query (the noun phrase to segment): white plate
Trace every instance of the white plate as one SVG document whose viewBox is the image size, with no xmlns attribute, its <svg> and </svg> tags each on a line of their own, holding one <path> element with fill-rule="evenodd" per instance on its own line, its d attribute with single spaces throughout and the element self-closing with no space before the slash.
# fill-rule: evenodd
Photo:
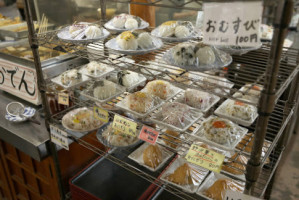
<svg viewBox="0 0 299 200">
<path fill-rule="evenodd" d="M 12 122 L 23 122 L 27 120 L 29 118 L 33 117 L 35 115 L 36 111 L 37 110 L 31 107 L 25 107 L 24 113 L 22 114 L 26 117 L 16 116 L 14 116 L 7 113 L 6 112 L 5 119 Z"/>
<path fill-rule="evenodd" d="M 129 155 L 128 157 L 139 164 L 148 169 L 154 172 L 158 170 L 162 167 L 164 166 L 164 165 L 170 157 L 174 155 L 174 153 L 159 145 L 158 145 L 162 153 L 162 162 L 155 168 L 150 167 L 144 164 L 143 157 L 143 153 L 145 149 L 149 146 L 149 143 L 145 143 L 142 145 Z"/>
<path fill-rule="evenodd" d="M 67 85 L 62 84 L 61 81 L 61 75 L 58 76 L 50 80 L 52 81 L 52 82 L 66 89 L 71 89 L 77 87 L 78 87 L 84 84 L 88 81 L 91 79 L 87 76 L 83 75 L 82 76 L 80 80 L 72 81 L 71 84 Z"/>
<path fill-rule="evenodd" d="M 149 119 L 155 123 L 173 130 L 180 132 L 184 132 L 188 129 L 195 123 L 204 115 L 196 109 L 193 108 L 189 106 L 189 111 L 188 112 L 186 117 L 185 115 L 185 118 L 184 124 L 180 126 L 176 126 L 163 122 L 162 112 L 162 108 L 160 108 L 154 115 L 153 113 L 152 117 Z M 186 120 L 187 116 L 188 118 L 188 120 Z"/>
<path fill-rule="evenodd" d="M 156 28 L 151 31 L 151 35 L 155 36 L 156 37 L 161 39 L 166 42 L 185 42 L 189 40 L 195 39 L 200 37 L 201 34 L 195 31 L 191 32 L 191 34 L 187 37 L 182 38 L 172 37 L 160 37 L 159 34 L 159 27 Z"/>
<path fill-rule="evenodd" d="M 248 131 L 248 129 L 241 127 L 236 124 L 235 125 L 236 131 L 239 135 L 239 137 L 231 144 L 228 143 L 224 144 L 219 144 L 215 142 L 210 140 L 204 136 L 204 132 L 203 125 L 201 125 L 198 131 L 193 135 L 196 137 L 201 141 L 206 142 L 206 143 L 217 147 L 228 151 L 234 151 L 235 148 L 237 144 L 241 141 L 244 136 Z M 216 116 L 209 116 L 205 121 L 200 124 L 202 124 L 206 121 Z"/>
<path fill-rule="evenodd" d="M 212 186 L 215 182 L 216 181 L 220 179 L 226 179 L 237 182 L 238 183 L 245 188 L 245 183 L 240 181 L 236 181 L 224 175 L 215 173 L 212 172 L 205 180 L 203 184 L 199 187 L 197 192 L 195 193 L 198 194 L 200 196 L 205 198 L 206 199 L 212 200 L 212 199 L 207 197 L 204 195 L 204 191 L 205 191 Z"/>
<path fill-rule="evenodd" d="M 99 64 L 101 65 L 105 65 L 106 70 L 102 72 L 100 72 L 97 74 L 92 74 L 88 73 L 87 68 L 86 69 L 87 65 L 85 65 L 82 67 L 81 68 L 79 71 L 80 73 L 95 79 L 99 79 L 103 77 L 104 77 L 116 69 L 112 68 L 114 67 L 110 67 L 105 64 L 101 63 Z"/>
<path fill-rule="evenodd" d="M 201 185 L 207 175 L 208 175 L 209 171 L 209 170 L 206 169 L 194 164 L 190 163 L 189 164 L 185 159 L 181 158 L 177 158 L 166 170 L 162 175 L 161 178 L 164 181 L 181 189 L 190 193 L 195 193 L 200 185 Z M 171 174 L 179 167 L 185 163 L 188 163 L 188 165 L 194 169 L 202 175 L 200 176 L 202 176 L 200 180 L 198 179 L 199 183 L 195 185 L 179 185 L 168 180 L 167 181 L 167 176 Z M 198 177 L 198 173 L 197 176 Z"/>
<path fill-rule="evenodd" d="M 113 25 L 112 21 L 114 20 L 112 18 L 111 20 L 104 24 L 104 27 L 110 30 L 117 32 L 122 32 L 130 30 L 133 30 L 131 29 L 119 28 L 115 28 Z M 148 27 L 149 27 L 149 23 L 141 19 L 141 23 L 139 27 L 136 29 L 144 29 Z"/>
<path fill-rule="evenodd" d="M 63 41 L 73 43 L 89 43 L 105 39 L 106 38 L 110 35 L 110 32 L 103 28 L 102 31 L 103 29 L 103 35 L 99 37 L 92 39 L 84 39 L 76 40 L 78 39 L 73 39 L 69 33 L 69 25 L 68 27 L 61 29 L 57 34 L 58 38 L 62 40 Z"/>
<path fill-rule="evenodd" d="M 117 52 L 122 54 L 131 55 L 137 55 L 146 54 L 159 49 L 163 46 L 163 44 L 162 40 L 158 39 L 159 38 L 152 37 L 153 39 L 153 47 L 152 47 L 148 49 L 127 50 L 124 50 L 120 48 L 116 41 L 116 38 L 114 38 L 110 40 L 106 43 L 105 44 L 106 47 L 116 51 Z"/>
<path fill-rule="evenodd" d="M 99 99 L 95 97 L 94 97 L 93 93 L 94 87 L 93 83 L 86 89 L 80 93 L 83 96 L 96 102 L 103 103 L 108 102 L 110 100 L 115 98 L 120 95 L 124 92 L 125 92 L 125 88 L 121 86 L 112 82 L 114 84 L 115 84 L 116 90 L 116 92 L 107 98 L 105 99 Z M 110 82 L 109 80 L 108 82 Z"/>
<path fill-rule="evenodd" d="M 258 113 L 257 112 L 253 113 L 253 117 L 249 120 L 245 120 L 240 118 L 234 117 L 228 114 L 225 110 L 225 109 L 230 101 L 234 101 L 235 100 L 228 99 L 222 103 L 215 111 L 214 113 L 219 116 L 225 118 L 226 118 L 239 124 L 245 126 L 250 126 L 253 122 L 254 124 L 255 119 L 258 117 Z"/>
</svg>

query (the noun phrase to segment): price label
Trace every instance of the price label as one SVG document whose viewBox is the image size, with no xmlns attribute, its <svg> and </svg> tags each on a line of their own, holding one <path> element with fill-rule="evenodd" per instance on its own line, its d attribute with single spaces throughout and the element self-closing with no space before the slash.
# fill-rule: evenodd
<svg viewBox="0 0 299 200">
<path fill-rule="evenodd" d="M 263 5 L 262 7 L 262 1 L 255 1 L 253 2 L 209 2 L 203 4 L 204 15 L 203 30 L 203 42 L 207 44 L 216 45 L 235 45 L 249 47 L 256 46 L 260 44 L 260 28 Z"/>
<path fill-rule="evenodd" d="M 69 94 L 65 93 L 58 93 L 58 103 L 64 105 L 69 106 Z"/>
<path fill-rule="evenodd" d="M 69 150 L 69 146 L 67 134 L 66 132 L 61 130 L 57 127 L 52 125 L 50 125 L 50 129 L 51 141 L 67 150 Z"/>
<path fill-rule="evenodd" d="M 139 139 L 140 139 L 146 142 L 153 144 L 155 144 L 159 135 L 159 132 L 149 127 L 145 126 L 143 126 L 141 132 L 140 130 Z"/>
<path fill-rule="evenodd" d="M 221 169 L 221 167 L 225 157 L 224 155 L 220 154 L 208 149 L 206 149 L 197 145 L 192 144 L 185 158 L 190 162 L 198 165 L 208 169 L 215 172 L 219 173 Z"/>
<path fill-rule="evenodd" d="M 224 200 L 260 200 L 260 199 L 255 197 L 240 193 L 240 192 L 230 190 L 226 190 L 226 193 L 223 199 Z"/>
<path fill-rule="evenodd" d="M 124 133 L 135 137 L 137 136 L 136 131 L 137 127 L 137 123 L 135 123 L 135 122 L 115 114 L 112 126 L 115 129 Z"/>
<path fill-rule="evenodd" d="M 108 111 L 105 110 L 101 108 L 94 106 L 93 111 L 94 116 L 97 120 L 98 119 L 103 122 L 106 123 L 109 121 L 109 116 Z"/>
</svg>

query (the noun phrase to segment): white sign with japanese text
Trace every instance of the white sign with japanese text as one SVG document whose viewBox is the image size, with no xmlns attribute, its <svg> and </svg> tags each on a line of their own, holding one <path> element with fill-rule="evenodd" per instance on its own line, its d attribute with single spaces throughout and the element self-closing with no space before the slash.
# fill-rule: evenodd
<svg viewBox="0 0 299 200">
<path fill-rule="evenodd" d="M 225 195 L 223 199 L 224 200 L 261 200 L 255 197 L 251 196 L 238 192 L 230 190 L 227 190 Z"/>
<path fill-rule="evenodd" d="M 69 150 L 69 146 L 67 134 L 65 131 L 63 131 L 57 127 L 52 125 L 50 125 L 50 129 L 51 139 L 52 142 L 62 147 L 67 150 Z"/>
<path fill-rule="evenodd" d="M 0 60 L 0 90 L 2 90 L 12 94 L 25 100 L 34 104 L 39 105 L 41 102 L 40 94 L 38 90 L 37 84 L 36 73 L 35 69 L 14 63 L 7 60 L 1 59 Z"/>
<path fill-rule="evenodd" d="M 256 46 L 260 43 L 260 34 L 259 36 L 261 20 L 263 6 L 262 5 L 262 1 L 254 1 L 252 2 L 218 2 L 204 3 L 203 8 L 204 12 L 203 35 L 203 41 L 205 44 L 216 45 L 234 45 L 247 47 Z"/>
</svg>

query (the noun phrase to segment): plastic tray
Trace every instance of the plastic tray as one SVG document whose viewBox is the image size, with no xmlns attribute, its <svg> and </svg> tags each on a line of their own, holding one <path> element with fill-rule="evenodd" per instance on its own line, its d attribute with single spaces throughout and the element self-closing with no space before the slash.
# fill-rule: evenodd
<svg viewBox="0 0 299 200">
<path fill-rule="evenodd" d="M 78 87 L 84 84 L 88 81 L 91 79 L 88 76 L 82 75 L 82 77 L 80 81 L 75 81 L 73 84 L 73 82 L 69 85 L 65 85 L 61 83 L 61 75 L 60 75 L 56 77 L 51 79 L 52 82 L 68 90 L 72 89 L 76 87 Z"/>
<path fill-rule="evenodd" d="M 110 73 L 115 70 L 113 67 L 110 67 L 106 65 L 101 63 L 101 65 L 105 65 L 106 69 L 105 71 L 100 73 L 96 75 L 90 74 L 88 73 L 86 68 L 87 64 L 79 68 L 81 68 L 79 71 L 79 72 L 85 75 L 95 79 L 99 79 L 104 77 L 108 75 Z"/>
<path fill-rule="evenodd" d="M 142 145 L 129 155 L 128 157 L 137 163 L 146 168 L 152 171 L 156 171 L 162 168 L 165 164 L 174 154 L 174 153 L 159 145 L 158 145 L 162 153 L 162 162 L 155 168 L 150 167 L 144 164 L 143 158 L 143 154 L 144 150 L 150 145 L 147 143 L 145 143 Z"/>
<path fill-rule="evenodd" d="M 248 129 L 241 127 L 236 124 L 235 124 L 237 129 L 236 132 L 238 132 L 240 135 L 240 137 L 234 141 L 234 143 L 230 145 L 228 144 L 219 144 L 215 142 L 211 141 L 204 136 L 204 133 L 203 126 L 201 125 L 197 132 L 193 135 L 196 137 L 201 141 L 206 142 L 206 143 L 217 147 L 228 151 L 234 151 L 235 148 L 237 144 L 241 141 L 244 136 L 248 131 Z M 214 117 L 215 116 L 210 116 L 203 122 L 202 123 L 202 124 L 209 119 Z"/>
<path fill-rule="evenodd" d="M 237 123 L 241 125 L 249 127 L 247 126 L 250 126 L 253 122 L 254 124 L 254 122 L 258 116 L 258 113 L 253 113 L 253 115 L 252 119 L 248 120 L 246 120 L 229 115 L 225 112 L 225 108 L 230 101 L 234 101 L 230 99 L 228 99 L 222 103 L 215 111 L 214 113 L 219 116 L 225 118 L 226 118 Z"/>
</svg>

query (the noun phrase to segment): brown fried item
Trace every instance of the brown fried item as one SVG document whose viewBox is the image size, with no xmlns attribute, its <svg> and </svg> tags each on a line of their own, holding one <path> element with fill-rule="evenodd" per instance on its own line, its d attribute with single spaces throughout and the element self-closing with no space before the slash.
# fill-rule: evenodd
<svg viewBox="0 0 299 200">
<path fill-rule="evenodd" d="M 180 133 L 175 131 L 169 130 L 167 130 L 164 132 L 168 135 L 161 135 L 162 138 L 166 140 L 163 140 L 167 146 L 170 146 L 172 148 L 177 148 L 178 144 L 182 143 L 181 142 L 179 139 L 175 139 L 178 138 L 180 134 Z M 176 138 L 174 138 L 175 136 Z M 171 136 L 168 136 L 169 135 Z M 172 136 L 174 137 L 171 137 Z"/>
<path fill-rule="evenodd" d="M 150 145 L 144 150 L 143 154 L 143 158 L 144 164 L 152 168 L 156 168 L 162 161 L 162 153 L 159 147 L 160 146 L 154 145 Z"/>
<path fill-rule="evenodd" d="M 193 175 L 192 170 L 196 173 L 199 173 L 193 169 L 186 163 L 182 165 L 175 170 L 174 173 L 171 174 L 166 178 L 170 181 L 177 184 L 182 185 L 193 184 L 195 180 L 197 183 L 196 177 L 195 179 L 191 176 Z"/>
<path fill-rule="evenodd" d="M 223 170 L 236 175 L 242 175 L 246 168 L 246 163 L 247 165 L 248 160 L 245 156 L 241 155 L 237 156 L 239 155 L 236 153 L 222 166 L 222 170 Z M 241 170 L 236 170 L 239 169 Z M 235 169 L 236 168 L 238 169 Z"/>
<path fill-rule="evenodd" d="M 225 194 L 226 190 L 230 190 L 240 192 L 242 193 L 244 188 L 240 185 L 235 182 L 232 181 L 227 179 L 220 179 L 216 181 L 215 181 L 213 185 L 205 191 L 204 190 L 204 195 L 206 195 L 208 197 L 213 199 L 214 200 L 222 200 Z"/>
</svg>

